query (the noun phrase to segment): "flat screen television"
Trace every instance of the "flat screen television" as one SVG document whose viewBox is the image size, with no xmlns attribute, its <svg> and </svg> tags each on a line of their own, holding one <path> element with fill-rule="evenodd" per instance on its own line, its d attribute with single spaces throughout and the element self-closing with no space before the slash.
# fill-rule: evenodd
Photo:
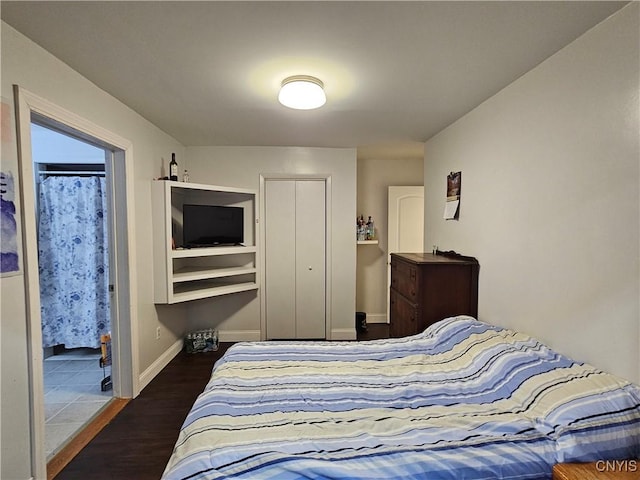
<svg viewBox="0 0 640 480">
<path fill-rule="evenodd" d="M 183 246 L 187 248 L 193 248 L 226 245 L 238 245 L 244 243 L 244 228 L 243 207 L 184 204 L 183 209 Z"/>
</svg>

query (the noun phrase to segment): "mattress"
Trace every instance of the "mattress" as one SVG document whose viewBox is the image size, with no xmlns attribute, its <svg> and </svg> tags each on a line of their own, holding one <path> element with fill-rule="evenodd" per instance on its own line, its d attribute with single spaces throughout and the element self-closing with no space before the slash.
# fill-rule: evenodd
<svg viewBox="0 0 640 480">
<path fill-rule="evenodd" d="M 208 384 L 187 415 L 162 478 L 167 479 L 430 479 L 550 479 L 554 463 L 640 458 L 640 388 L 630 382 L 559 354 L 530 336 L 463 316 L 445 319 L 410 337 L 362 342 L 259 342 L 234 344 L 216 364 Z"/>
</svg>

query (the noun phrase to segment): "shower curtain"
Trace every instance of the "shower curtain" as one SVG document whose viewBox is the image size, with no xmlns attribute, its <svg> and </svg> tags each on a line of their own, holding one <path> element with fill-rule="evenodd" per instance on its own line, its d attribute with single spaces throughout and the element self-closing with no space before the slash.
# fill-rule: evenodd
<svg viewBox="0 0 640 480">
<path fill-rule="evenodd" d="M 110 331 L 108 252 L 108 231 L 106 223 L 106 212 L 105 179 L 101 177 L 49 176 L 40 183 L 38 235 L 39 264 L 43 347 L 64 344 L 66 348 L 90 347 L 97 349 L 100 345 L 100 335 Z"/>
</svg>

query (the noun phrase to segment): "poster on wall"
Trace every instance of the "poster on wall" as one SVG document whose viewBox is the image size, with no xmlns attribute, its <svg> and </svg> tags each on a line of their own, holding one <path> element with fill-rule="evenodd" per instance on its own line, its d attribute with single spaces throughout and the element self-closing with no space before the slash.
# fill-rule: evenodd
<svg viewBox="0 0 640 480">
<path fill-rule="evenodd" d="M 447 188 L 445 208 L 443 218 L 447 220 L 458 220 L 459 218 L 460 197 L 461 189 L 461 172 L 451 172 L 447 177 Z"/>
<path fill-rule="evenodd" d="M 18 275 L 21 271 L 20 248 L 16 191 L 16 180 L 14 172 L 17 172 L 17 154 L 14 121 L 10 102 L 2 98 L 0 105 L 0 276 Z"/>
</svg>

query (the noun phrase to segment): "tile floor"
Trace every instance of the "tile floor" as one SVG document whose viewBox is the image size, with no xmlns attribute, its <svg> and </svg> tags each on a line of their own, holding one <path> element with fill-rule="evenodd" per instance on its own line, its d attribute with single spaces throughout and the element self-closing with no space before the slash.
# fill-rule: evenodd
<svg viewBox="0 0 640 480">
<path fill-rule="evenodd" d="M 52 356 L 45 359 L 44 368 L 45 445 L 48 461 L 52 458 L 72 437 L 84 425 L 104 407 L 112 397 L 112 390 L 102 392 L 100 386 L 104 374 L 99 362 L 100 355 L 98 350 L 84 350 Z M 106 374 L 110 374 L 110 367 L 106 367 Z"/>
</svg>

